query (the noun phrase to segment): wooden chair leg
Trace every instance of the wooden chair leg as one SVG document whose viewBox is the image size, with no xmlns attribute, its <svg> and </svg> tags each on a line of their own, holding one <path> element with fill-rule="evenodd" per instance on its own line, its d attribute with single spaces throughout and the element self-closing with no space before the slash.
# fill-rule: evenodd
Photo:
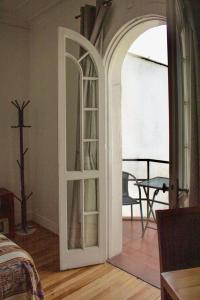
<svg viewBox="0 0 200 300">
<path fill-rule="evenodd" d="M 171 296 L 170 296 L 164 288 L 164 287 L 161 286 L 161 300 L 172 300 Z"/>
</svg>

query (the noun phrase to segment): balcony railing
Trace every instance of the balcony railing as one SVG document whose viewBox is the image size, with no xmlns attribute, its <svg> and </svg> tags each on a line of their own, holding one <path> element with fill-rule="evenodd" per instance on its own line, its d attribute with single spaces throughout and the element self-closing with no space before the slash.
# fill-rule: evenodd
<svg viewBox="0 0 200 300">
<path fill-rule="evenodd" d="M 136 176 L 138 181 L 149 180 L 151 177 L 151 167 L 152 163 L 157 164 L 168 164 L 169 166 L 169 161 L 164 160 L 160 160 L 147 158 L 142 158 L 137 159 L 127 158 L 126 160 L 126 158 L 121 161 L 126 162 L 144 162 L 142 163 L 146 162 L 146 174 L 144 178 L 139 178 Z M 164 205 L 169 205 L 169 204 L 162 201 L 156 200 L 154 200 L 154 203 L 156 203 Z M 152 201 L 149 196 L 149 188 L 147 188 L 147 196 L 149 199 L 149 201 Z M 133 170 L 133 175 L 135 175 L 135 173 Z M 130 180 L 133 181 L 134 181 L 134 179 Z M 160 174 L 156 175 L 159 176 L 159 175 Z"/>
</svg>

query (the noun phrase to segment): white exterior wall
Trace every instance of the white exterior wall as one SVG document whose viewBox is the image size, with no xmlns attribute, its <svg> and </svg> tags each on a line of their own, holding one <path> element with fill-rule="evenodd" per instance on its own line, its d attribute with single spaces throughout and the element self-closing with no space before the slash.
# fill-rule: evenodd
<svg viewBox="0 0 200 300">
<path fill-rule="evenodd" d="M 167 67 L 136 57 L 128 53 L 125 58 L 122 69 L 122 158 L 148 158 L 162 160 L 169 160 L 169 124 L 168 101 L 168 71 Z M 123 169 L 133 174 L 138 178 L 146 178 L 147 174 L 146 164 L 142 162 L 133 163 L 123 162 Z M 162 164 L 151 163 L 151 170 L 150 177 L 161 176 L 169 177 L 168 165 Z M 161 191 L 157 197 L 157 200 L 168 201 L 168 194 L 163 194 Z M 130 207 L 123 207 L 123 216 L 130 216 Z M 134 215 L 140 215 L 138 206 L 134 206 Z M 157 205 L 154 208 L 161 208 L 167 206 Z M 132 191 L 137 191 L 137 189 Z"/>
</svg>

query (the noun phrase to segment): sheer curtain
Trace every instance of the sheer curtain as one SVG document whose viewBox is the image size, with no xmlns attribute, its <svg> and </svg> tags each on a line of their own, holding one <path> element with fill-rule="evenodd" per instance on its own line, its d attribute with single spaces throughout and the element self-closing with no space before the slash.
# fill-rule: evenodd
<svg viewBox="0 0 200 300">
<path fill-rule="evenodd" d="M 73 186 L 73 193 L 72 198 L 71 211 L 68 215 L 69 220 L 68 221 L 68 241 L 69 249 L 81 248 L 82 244 L 82 233 L 81 226 L 82 228 L 81 220 L 82 220 L 81 216 L 80 195 L 81 191 L 80 190 L 80 181 L 74 181 Z M 87 6 L 81 8 L 81 20 L 80 31 L 82 35 L 83 35 L 88 39 L 90 38 L 94 24 L 96 15 L 96 11 L 95 7 L 89 5 L 85 5 Z M 76 165 L 81 164 L 80 141 L 80 101 L 78 102 L 77 113 L 78 116 L 77 121 L 77 128 L 76 149 Z M 87 60 L 87 56 L 82 67 L 84 75 L 90 71 L 91 67 L 90 62 L 86 63 L 88 59 Z M 84 104 L 87 97 L 87 93 L 90 97 L 90 88 L 84 85 L 89 83 L 86 81 L 84 82 L 83 92 Z M 84 54 L 84 50 L 80 48 L 80 58 Z M 79 91 L 79 97 L 80 95 L 80 89 Z M 81 80 L 81 78 L 78 79 Z"/>
<path fill-rule="evenodd" d="M 183 29 L 184 41 L 183 52 L 185 52 L 183 56 L 183 64 L 185 64 L 184 79 L 184 106 L 187 106 L 184 117 L 185 127 L 184 133 L 185 137 L 184 141 L 185 153 L 185 185 L 189 187 L 189 203 L 187 197 L 184 206 L 200 206 L 200 104 L 199 73 L 199 58 L 197 38 L 197 34 L 194 21 L 194 15 L 192 10 L 191 1 L 183 0 L 179 2 L 181 2 L 184 9 L 184 31 Z"/>
<path fill-rule="evenodd" d="M 189 86 L 191 93 L 191 122 L 190 135 L 191 139 L 190 143 L 191 147 L 190 154 L 190 182 L 189 205 L 192 206 L 200 206 L 200 90 L 199 86 L 200 82 L 199 71 L 199 51 L 197 42 L 196 31 L 194 25 L 190 27 L 190 38 L 188 42 L 190 47 L 190 59 L 191 77 L 189 82 Z M 189 17 L 191 21 L 191 16 L 189 16 Z"/>
<path fill-rule="evenodd" d="M 95 218 L 85 218 L 84 223 L 84 237 L 81 237 L 81 217 L 79 203 L 80 188 L 78 182 L 74 182 L 71 215 L 69 222 L 70 226 L 68 244 L 69 242 L 69 249 L 80 248 L 83 239 L 85 239 L 87 246 L 97 246 L 98 242 L 98 222 Z M 91 41 L 92 44 L 96 47 L 100 54 L 102 50 L 103 32 L 103 24 L 108 11 L 108 7 L 111 5 L 111 1 L 98 1 L 97 8 L 87 5 L 81 8 L 81 34 Z M 83 170 L 98 170 L 98 142 L 94 139 L 98 139 L 98 117 L 97 112 L 93 111 L 85 113 L 84 122 L 84 139 L 93 140 L 89 142 L 84 143 L 83 158 L 84 163 Z M 95 65 L 88 54 L 83 60 L 82 67 L 83 73 L 85 77 L 92 78 L 94 80 L 83 80 L 83 102 L 85 108 L 98 108 L 98 101 L 102 101 L 97 99 L 97 81 L 93 78 L 97 77 Z M 94 179 L 84 180 L 84 207 L 85 211 L 97 211 L 98 209 L 97 201 L 98 197 L 98 185 L 97 180 Z M 80 139 L 80 134 L 77 137 L 77 149 L 79 149 Z M 80 154 L 78 151 L 76 155 L 76 160 L 80 161 Z"/>
<path fill-rule="evenodd" d="M 178 73 L 178 90 L 180 90 L 181 109 L 179 106 L 179 118 L 183 118 L 182 125 L 181 123 L 182 128 L 179 132 L 179 139 L 182 134 L 181 142 L 178 146 L 182 147 L 182 151 L 179 151 L 179 164 L 182 164 L 181 173 L 178 178 L 182 177 L 179 183 L 179 188 L 189 188 L 189 197 L 183 192 L 179 197 L 179 206 L 200 206 L 200 104 L 199 73 L 199 52 L 197 40 L 197 32 L 195 27 L 193 9 L 189 0 L 176 0 L 174 3 L 174 9 L 176 9 L 177 37 L 177 39 L 180 43 L 181 49 L 180 54 L 181 56 L 177 62 L 178 66 L 177 75 Z"/>
</svg>

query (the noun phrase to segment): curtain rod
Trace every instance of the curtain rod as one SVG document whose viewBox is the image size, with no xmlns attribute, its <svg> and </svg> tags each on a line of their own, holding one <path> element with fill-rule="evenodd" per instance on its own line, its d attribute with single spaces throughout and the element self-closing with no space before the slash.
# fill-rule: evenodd
<svg viewBox="0 0 200 300">
<path fill-rule="evenodd" d="M 112 5 L 112 0 L 104 0 L 102 4 L 104 7 L 108 7 Z M 80 15 L 75 16 L 75 19 L 79 19 L 81 17 L 81 13 Z"/>
</svg>

